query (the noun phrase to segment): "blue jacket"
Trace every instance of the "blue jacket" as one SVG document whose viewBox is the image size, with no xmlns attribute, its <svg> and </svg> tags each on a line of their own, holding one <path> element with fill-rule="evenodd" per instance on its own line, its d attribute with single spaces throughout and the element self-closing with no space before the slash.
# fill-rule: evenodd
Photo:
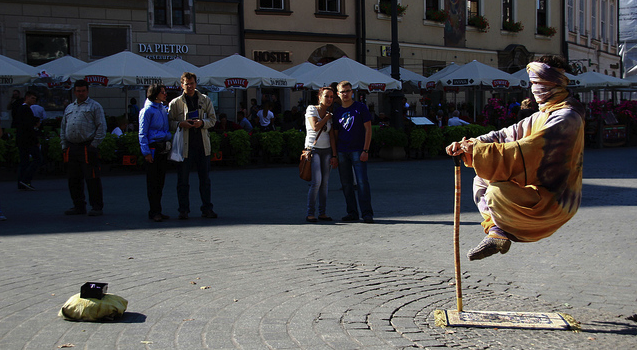
<svg viewBox="0 0 637 350">
<path fill-rule="evenodd" d="M 171 140 L 172 136 L 169 130 L 169 124 L 166 110 L 161 103 L 154 103 L 147 99 L 144 106 L 139 115 L 139 141 L 141 149 L 141 153 L 145 156 L 151 153 L 149 146 L 150 143 Z"/>
</svg>

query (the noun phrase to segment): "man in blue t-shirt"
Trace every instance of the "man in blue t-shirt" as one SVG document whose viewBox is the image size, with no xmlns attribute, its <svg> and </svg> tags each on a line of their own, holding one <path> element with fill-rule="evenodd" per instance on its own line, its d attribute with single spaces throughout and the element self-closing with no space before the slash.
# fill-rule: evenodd
<svg viewBox="0 0 637 350">
<path fill-rule="evenodd" d="M 362 217 L 365 223 L 373 223 L 373 210 L 371 204 L 371 194 L 367 174 L 367 162 L 372 133 L 371 122 L 371 116 L 367 107 L 363 103 L 354 101 L 352 97 L 352 84 L 347 81 L 342 81 L 336 86 L 342 104 L 334 113 L 334 125 L 337 143 L 338 159 L 339 164 L 338 168 L 347 208 L 347 215 L 341 219 L 345 221 L 359 221 L 359 204 Z M 356 201 L 354 186 L 354 175 L 356 178 L 358 189 L 358 206 Z"/>
</svg>

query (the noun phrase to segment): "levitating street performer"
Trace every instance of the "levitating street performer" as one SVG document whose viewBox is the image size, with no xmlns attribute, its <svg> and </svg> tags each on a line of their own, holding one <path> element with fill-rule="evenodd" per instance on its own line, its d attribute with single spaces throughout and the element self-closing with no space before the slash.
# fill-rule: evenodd
<svg viewBox="0 0 637 350">
<path fill-rule="evenodd" d="M 453 143 L 445 149 L 449 155 L 461 155 L 466 167 L 473 167 L 476 172 L 473 188 L 474 200 L 484 220 L 482 225 L 487 235 L 478 246 L 468 252 L 469 260 L 483 259 L 499 252 L 504 254 L 510 249 L 511 241 L 522 242 L 533 242 L 549 236 L 574 216 L 581 202 L 583 152 L 584 144 L 584 107 L 570 95 L 566 88 L 569 79 L 563 74 L 568 67 L 566 60 L 558 56 L 545 56 L 527 65 L 533 95 L 538 103 L 540 111 L 512 126 L 471 139 Z"/>
</svg>

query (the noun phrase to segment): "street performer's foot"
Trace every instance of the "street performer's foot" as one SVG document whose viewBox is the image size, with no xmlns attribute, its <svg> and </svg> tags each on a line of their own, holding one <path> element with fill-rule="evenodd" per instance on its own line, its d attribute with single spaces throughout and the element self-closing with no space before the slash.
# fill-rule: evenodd
<svg viewBox="0 0 637 350">
<path fill-rule="evenodd" d="M 470 250 L 467 255 L 470 261 L 483 259 L 499 252 L 503 254 L 507 253 L 511 245 L 511 241 L 506 237 L 507 233 L 496 227 L 495 227 L 490 230 L 488 235 L 484 238 L 478 246 Z"/>
</svg>

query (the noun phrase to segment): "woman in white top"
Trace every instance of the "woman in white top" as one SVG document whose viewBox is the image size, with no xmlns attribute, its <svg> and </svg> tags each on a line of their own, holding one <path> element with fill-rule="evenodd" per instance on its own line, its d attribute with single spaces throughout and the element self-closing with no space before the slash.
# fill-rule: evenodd
<svg viewBox="0 0 637 350">
<path fill-rule="evenodd" d="M 307 107 L 305 117 L 305 122 L 307 134 L 305 141 L 305 148 L 312 148 L 312 159 L 311 163 L 312 173 L 312 178 L 308 195 L 307 212 L 306 221 L 310 222 L 325 221 L 330 221 L 333 219 L 325 214 L 328 190 L 328 181 L 331 168 L 336 168 L 338 164 L 337 158 L 336 143 L 333 132 L 332 123 L 332 113 L 328 111 L 332 104 L 334 99 L 334 91 L 329 87 L 325 87 L 320 89 L 318 93 L 319 105 L 311 105 Z M 319 202 L 319 216 L 315 217 L 315 212 L 317 197 Z M 317 141 L 316 138 L 320 131 L 320 135 Z M 316 139 L 316 143 L 313 147 L 313 145 Z"/>
<path fill-rule="evenodd" d="M 257 114 L 261 128 L 264 131 L 271 131 L 275 130 L 274 126 L 272 123 L 273 118 L 274 120 L 274 115 L 270 109 L 271 108 L 270 103 L 264 103 L 263 108 L 263 109 L 258 111 Z"/>
</svg>

